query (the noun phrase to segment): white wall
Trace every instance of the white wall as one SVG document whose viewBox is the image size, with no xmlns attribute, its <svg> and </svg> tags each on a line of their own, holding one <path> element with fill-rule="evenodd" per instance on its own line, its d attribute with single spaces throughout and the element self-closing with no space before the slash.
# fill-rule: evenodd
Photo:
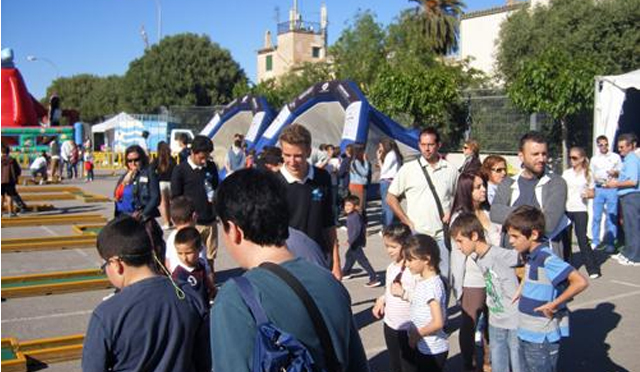
<svg viewBox="0 0 640 372">
<path fill-rule="evenodd" d="M 501 23 L 506 19 L 509 12 L 502 12 L 500 13 L 470 18 L 462 20 L 460 26 L 460 58 L 465 58 L 470 57 L 471 61 L 471 66 L 486 73 L 490 76 L 494 75 L 495 56 L 497 51 L 496 41 L 498 40 Z"/>
</svg>

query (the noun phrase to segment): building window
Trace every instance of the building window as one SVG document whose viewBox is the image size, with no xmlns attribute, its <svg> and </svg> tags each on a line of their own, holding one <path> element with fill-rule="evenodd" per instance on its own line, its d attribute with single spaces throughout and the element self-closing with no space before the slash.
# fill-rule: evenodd
<svg viewBox="0 0 640 372">
<path fill-rule="evenodd" d="M 266 58 L 266 71 L 271 71 L 273 68 L 273 64 L 272 55 L 267 55 Z"/>
<path fill-rule="evenodd" d="M 315 58 L 320 58 L 321 48 L 319 47 L 312 47 L 312 57 Z"/>
</svg>

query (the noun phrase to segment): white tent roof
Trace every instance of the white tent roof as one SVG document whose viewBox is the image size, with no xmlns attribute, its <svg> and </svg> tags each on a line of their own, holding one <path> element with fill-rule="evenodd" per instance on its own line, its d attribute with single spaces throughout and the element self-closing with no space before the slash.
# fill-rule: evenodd
<svg viewBox="0 0 640 372">
<path fill-rule="evenodd" d="M 101 123 L 92 126 L 92 133 L 102 133 L 115 128 L 119 125 L 117 124 L 123 122 L 138 121 L 133 117 L 125 112 L 121 112 L 121 113 Z"/>
<path fill-rule="evenodd" d="M 595 97 L 594 108 L 594 118 L 593 137 L 595 146 L 595 139 L 600 135 L 606 135 L 610 142 L 614 140 L 621 112 L 626 96 L 626 89 L 633 88 L 640 90 L 640 69 L 620 75 L 604 76 L 596 77 Z M 596 147 L 594 146 L 594 152 Z"/>
</svg>

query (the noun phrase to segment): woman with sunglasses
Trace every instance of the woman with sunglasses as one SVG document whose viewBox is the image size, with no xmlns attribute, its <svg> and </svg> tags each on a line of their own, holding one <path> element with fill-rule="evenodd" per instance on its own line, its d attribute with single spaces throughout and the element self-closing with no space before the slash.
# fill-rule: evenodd
<svg viewBox="0 0 640 372">
<path fill-rule="evenodd" d="M 595 183 L 589 167 L 589 161 L 583 148 L 579 147 L 572 147 L 569 154 L 570 164 L 571 168 L 564 171 L 563 176 L 567 184 L 568 192 L 567 191 L 566 211 L 567 217 L 572 221 L 579 248 L 582 256 L 582 260 L 585 266 L 590 278 L 595 279 L 601 276 L 600 270 L 597 264 L 592 250 L 587 240 L 588 206 L 588 199 L 593 198 Z M 564 235 L 563 247 L 565 248 L 564 257 L 567 262 L 571 262 L 571 238 L 572 234 L 571 225 Z"/>
<path fill-rule="evenodd" d="M 470 139 L 464 142 L 463 149 L 463 154 L 465 157 L 464 163 L 462 165 L 459 169 L 459 173 L 474 173 L 478 171 L 483 166 L 479 159 L 480 153 L 480 146 L 476 140 Z"/>
<path fill-rule="evenodd" d="M 481 170 L 487 180 L 487 199 L 490 205 L 492 204 L 498 185 L 504 180 L 507 175 L 507 160 L 501 156 L 495 155 L 489 155 L 484 159 Z"/>
<path fill-rule="evenodd" d="M 159 182 L 156 175 L 149 166 L 148 158 L 143 148 L 138 145 L 131 145 L 125 151 L 125 161 L 126 173 L 120 177 L 116 185 L 115 192 L 116 205 L 115 212 L 116 217 L 122 214 L 127 214 L 141 221 L 145 221 L 159 216 L 158 207 L 160 203 Z"/>
</svg>

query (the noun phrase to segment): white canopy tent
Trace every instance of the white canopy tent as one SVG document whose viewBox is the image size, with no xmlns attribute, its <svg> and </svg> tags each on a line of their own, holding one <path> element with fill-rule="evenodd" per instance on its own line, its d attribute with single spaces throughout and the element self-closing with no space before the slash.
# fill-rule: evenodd
<svg viewBox="0 0 640 372">
<path fill-rule="evenodd" d="M 594 151 L 596 151 L 595 140 L 599 135 L 606 135 L 610 142 L 614 141 L 618 127 L 619 120 L 622 112 L 622 108 L 625 101 L 628 89 L 633 88 L 640 90 L 640 70 L 636 70 L 625 74 L 608 76 L 597 76 L 595 82 L 594 122 L 593 133 Z"/>
</svg>

